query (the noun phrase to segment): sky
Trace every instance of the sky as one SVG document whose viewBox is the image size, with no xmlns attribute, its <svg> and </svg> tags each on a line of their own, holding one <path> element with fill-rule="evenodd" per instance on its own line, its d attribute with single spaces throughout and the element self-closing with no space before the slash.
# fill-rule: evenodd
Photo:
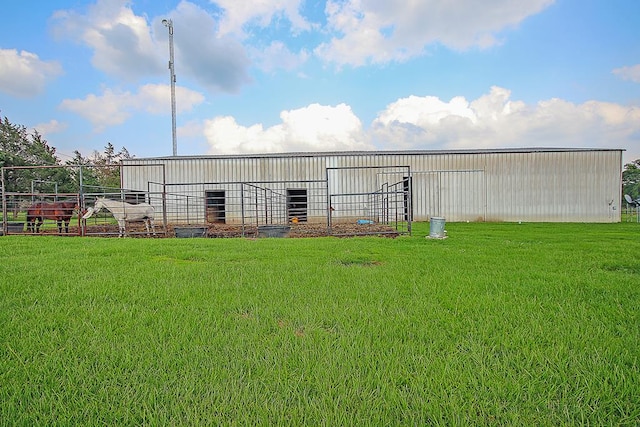
<svg viewBox="0 0 640 427">
<path fill-rule="evenodd" d="M 86 157 L 110 143 L 118 150 L 124 147 L 136 158 L 169 156 L 173 153 L 169 58 L 170 38 L 164 19 L 172 21 L 173 35 L 178 155 L 236 154 L 376 150 L 446 150 L 539 147 L 624 149 L 624 164 L 640 157 L 640 2 L 636 0 L 174 0 L 53 0 L 3 2 L 0 29 L 0 116 L 42 134 L 61 160 L 68 160 L 76 150 Z"/>
</svg>

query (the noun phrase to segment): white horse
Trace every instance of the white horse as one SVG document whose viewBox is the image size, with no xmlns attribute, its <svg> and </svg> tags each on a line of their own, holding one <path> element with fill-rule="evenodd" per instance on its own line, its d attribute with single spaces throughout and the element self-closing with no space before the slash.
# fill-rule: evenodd
<svg viewBox="0 0 640 427">
<path fill-rule="evenodd" d="M 154 237 L 156 235 L 154 221 L 154 215 L 155 211 L 152 205 L 146 203 L 132 204 L 117 200 L 106 199 L 102 197 L 97 197 L 94 206 L 89 208 L 82 218 L 87 219 L 97 212 L 104 208 L 111 212 L 118 223 L 120 233 L 119 237 L 125 236 L 126 228 L 126 222 L 131 221 L 144 221 L 148 235 L 152 229 Z"/>
</svg>

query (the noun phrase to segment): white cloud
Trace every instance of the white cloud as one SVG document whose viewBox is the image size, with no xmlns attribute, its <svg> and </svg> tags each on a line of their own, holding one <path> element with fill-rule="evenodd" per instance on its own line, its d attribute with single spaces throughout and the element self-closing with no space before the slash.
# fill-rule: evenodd
<svg viewBox="0 0 640 427">
<path fill-rule="evenodd" d="M 55 34 L 76 40 L 92 49 L 92 65 L 106 74 L 131 82 L 150 76 L 158 76 L 167 72 L 169 37 L 167 29 L 161 22 L 164 18 L 172 18 L 174 33 L 174 61 L 177 79 L 191 78 L 209 90 L 236 93 L 242 85 L 250 81 L 247 70 L 250 64 L 245 49 L 239 41 L 216 33 L 217 25 L 212 16 L 196 5 L 187 1 L 181 1 L 175 10 L 166 16 L 156 17 L 150 25 L 147 17 L 136 15 L 131 8 L 129 0 L 99 0 L 82 13 L 71 10 L 57 11 L 53 17 Z"/>
<path fill-rule="evenodd" d="M 168 114 L 170 111 L 170 85 L 163 85 L 149 84 L 141 87 L 135 97 L 135 101 L 132 105 L 138 109 L 153 114 Z M 177 113 L 185 112 L 192 110 L 195 106 L 204 102 L 204 96 L 200 93 L 180 86 L 176 86 L 176 109 Z"/>
<path fill-rule="evenodd" d="M 612 73 L 618 76 L 624 80 L 629 80 L 636 83 L 640 83 L 640 63 L 632 66 L 627 66 L 619 68 L 613 70 Z"/>
<path fill-rule="evenodd" d="M 516 26 L 525 19 L 551 5 L 556 0 L 493 0 L 489 1 L 465 0 L 456 1 L 430 0 L 407 2 L 403 0 L 327 0 L 326 11 L 329 27 L 334 35 L 331 40 L 318 46 L 315 53 L 328 62 L 358 66 L 370 63 L 385 63 L 391 61 L 401 61 L 422 54 L 428 45 L 439 43 L 457 50 L 465 50 L 473 47 L 486 48 L 499 43 L 498 35 L 503 30 Z"/>
<path fill-rule="evenodd" d="M 197 120 L 193 120 L 187 122 L 183 125 L 179 127 L 178 132 L 180 135 L 189 138 L 202 138 L 204 134 L 204 125 L 202 121 Z"/>
<path fill-rule="evenodd" d="M 187 75 L 211 91 L 218 92 L 236 93 L 245 84 L 251 81 L 248 72 L 250 61 L 243 45 L 234 38 L 216 33 L 216 22 L 206 11 L 190 2 L 181 1 L 175 12 L 171 14 L 174 27 L 175 59 L 176 74 L 180 80 L 182 75 Z M 161 28 L 160 20 L 157 20 L 157 27 Z"/>
<path fill-rule="evenodd" d="M 377 123 L 388 125 L 400 121 L 407 123 L 411 123 L 420 126 L 427 126 L 439 123 L 439 121 L 448 117 L 455 116 L 462 118 L 467 118 L 472 121 L 476 120 L 475 116 L 469 108 L 468 102 L 462 97 L 456 97 L 448 102 L 443 102 L 439 98 L 430 96 L 425 97 L 409 96 L 411 97 L 401 99 L 389 105 L 386 110 L 381 113 L 377 119 Z"/>
<path fill-rule="evenodd" d="M 115 126 L 123 123 L 128 119 L 130 115 L 125 106 L 131 103 L 131 95 L 129 92 L 121 93 L 115 93 L 107 88 L 102 95 L 98 96 L 90 94 L 84 99 L 64 99 L 60 105 L 60 108 L 74 112 L 83 117 L 91 122 L 97 132 L 101 132 L 108 126 Z"/>
<path fill-rule="evenodd" d="M 521 101 L 512 100 L 510 90 L 494 86 L 488 93 L 472 101 L 456 96 L 447 102 L 432 96 L 402 98 L 388 105 L 366 130 L 348 105 L 326 106 L 315 104 L 295 110 L 283 111 L 280 115 L 281 123 L 267 128 L 260 124 L 245 126 L 238 124 L 232 116 L 218 117 L 204 122 L 203 131 L 209 145 L 209 154 L 368 150 L 453 149 L 478 149 L 532 147 L 595 148 L 627 149 L 630 155 L 637 155 L 640 137 L 640 107 L 593 101 L 577 104 L 554 98 L 529 105 Z"/>
<path fill-rule="evenodd" d="M 345 150 L 365 150 L 374 148 L 365 141 L 361 122 L 347 105 L 341 104 L 334 107 L 312 104 L 307 107 L 294 110 L 284 111 L 280 114 L 281 123 L 265 129 L 260 123 L 247 127 L 238 124 L 233 117 L 217 117 L 205 122 L 205 134 L 210 147 L 209 153 L 216 154 L 283 152 L 332 151 Z"/>
<path fill-rule="evenodd" d="M 325 9 L 326 27 L 310 35 L 316 44 L 309 51 L 292 46 L 299 42 L 296 38 L 278 41 L 277 33 L 287 37 L 302 31 L 318 30 L 319 26 L 300 14 L 304 5 L 302 0 L 262 0 L 256 1 L 212 0 L 220 9 L 220 20 L 216 21 L 212 14 L 190 1 L 182 0 L 174 10 L 165 16 L 149 18 L 135 14 L 128 0 L 98 0 L 83 11 L 59 10 L 54 15 L 55 32 L 78 41 L 93 50 L 92 64 L 105 73 L 130 82 L 151 75 L 159 76 L 166 71 L 168 33 L 160 21 L 164 17 L 173 19 L 176 75 L 179 81 L 191 80 L 214 92 L 237 93 L 242 86 L 251 82 L 248 70 L 251 64 L 247 52 L 249 48 L 258 67 L 265 71 L 280 69 L 290 71 L 305 63 L 312 52 L 326 62 L 358 66 L 367 64 L 406 60 L 421 54 L 431 45 L 440 43 L 454 49 L 483 48 L 499 43 L 500 32 L 517 25 L 523 20 L 551 5 L 556 0 L 461 0 L 454 2 L 435 0 L 408 2 L 401 0 L 327 0 Z M 320 44 L 321 37 L 328 41 Z M 263 44 L 267 38 L 271 44 Z"/>
<path fill-rule="evenodd" d="M 519 147 L 562 147 L 631 148 L 637 145 L 640 134 L 640 107 L 593 101 L 577 104 L 555 98 L 530 105 L 510 99 L 510 91 L 494 86 L 489 93 L 471 102 L 459 96 L 446 103 L 435 97 L 412 97 L 400 99 L 387 107 L 372 124 L 371 137 L 378 147 L 412 149 L 504 148 Z"/>
<path fill-rule="evenodd" d="M 143 111 L 152 114 L 170 114 L 170 85 L 157 85 L 149 84 L 141 87 L 137 93 L 113 91 L 109 89 L 104 90 L 103 94 L 98 96 L 90 93 L 85 99 L 67 99 L 62 102 L 60 107 L 78 114 L 91 122 L 97 132 L 101 132 L 108 126 L 122 125 L 135 112 Z M 204 98 L 202 94 L 183 87 L 177 86 L 176 91 L 176 106 L 177 112 L 189 111 L 195 106 L 203 102 Z"/>
<path fill-rule="evenodd" d="M 227 0 L 215 0 L 214 2 L 223 8 L 224 12 L 219 32 L 223 35 L 232 33 L 244 36 L 244 26 L 249 23 L 262 27 L 267 27 L 274 21 L 282 17 L 286 18 L 291 25 L 294 32 L 311 29 L 311 25 L 300 15 L 299 11 L 302 1 L 300 0 L 269 0 L 249 1 Z"/>
<path fill-rule="evenodd" d="M 46 84 L 62 74 L 62 67 L 57 61 L 43 61 L 35 54 L 30 52 L 24 51 L 19 52 L 14 49 L 0 49 L 0 91 L 16 97 L 25 98 L 33 97 L 40 94 L 45 90 Z"/>
<path fill-rule="evenodd" d="M 266 49 L 260 50 L 255 49 L 252 55 L 254 60 L 259 68 L 266 72 L 271 72 L 277 69 L 283 69 L 289 71 L 293 70 L 297 68 L 307 61 L 309 55 L 307 51 L 303 50 L 296 54 L 290 51 L 282 42 L 274 41 Z"/>
<path fill-rule="evenodd" d="M 150 29 L 145 18 L 140 16 L 136 16 L 128 5 L 129 0 L 99 0 L 88 8 L 85 15 L 71 10 L 62 10 L 55 13 L 52 20 L 56 23 L 55 32 L 58 36 L 66 36 L 72 39 L 77 40 L 93 49 L 92 64 L 98 69 L 106 73 L 126 80 L 133 81 L 143 76 L 159 73 L 163 69 L 165 62 L 157 45 L 151 37 Z"/>
<path fill-rule="evenodd" d="M 34 129 L 38 131 L 41 134 L 45 136 L 52 134 L 58 133 L 62 132 L 68 128 L 68 125 L 65 123 L 61 123 L 54 119 L 53 119 L 48 122 L 44 123 L 40 123 L 34 126 Z"/>
</svg>

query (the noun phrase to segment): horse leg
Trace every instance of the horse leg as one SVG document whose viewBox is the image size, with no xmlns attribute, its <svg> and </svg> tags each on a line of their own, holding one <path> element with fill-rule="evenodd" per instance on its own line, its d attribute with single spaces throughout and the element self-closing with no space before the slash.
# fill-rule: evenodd
<svg viewBox="0 0 640 427">
<path fill-rule="evenodd" d="M 56 222 L 58 230 L 58 233 L 61 234 L 62 232 L 62 220 L 57 219 Z"/>
<path fill-rule="evenodd" d="M 126 231 L 125 228 L 125 221 L 123 220 L 118 220 L 119 232 L 119 238 L 124 237 Z"/>
<path fill-rule="evenodd" d="M 69 227 L 70 219 L 64 221 L 65 225 L 65 233 L 68 234 L 69 232 Z"/>
<path fill-rule="evenodd" d="M 155 223 L 153 219 L 150 219 L 149 222 L 150 222 L 153 235 L 154 236 L 156 236 L 155 225 Z"/>
</svg>

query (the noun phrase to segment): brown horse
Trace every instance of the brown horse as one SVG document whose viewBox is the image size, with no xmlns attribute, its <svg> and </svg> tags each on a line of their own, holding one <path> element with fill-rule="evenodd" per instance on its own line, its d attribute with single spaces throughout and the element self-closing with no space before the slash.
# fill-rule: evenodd
<svg viewBox="0 0 640 427">
<path fill-rule="evenodd" d="M 32 232 L 39 233 L 40 227 L 44 221 L 44 219 L 51 219 L 56 221 L 58 228 L 58 232 L 62 234 L 62 224 L 64 221 L 65 229 L 65 233 L 69 233 L 69 222 L 75 210 L 79 209 L 78 203 L 74 201 L 62 201 L 53 203 L 41 202 L 34 203 L 27 210 L 27 231 Z"/>
</svg>

